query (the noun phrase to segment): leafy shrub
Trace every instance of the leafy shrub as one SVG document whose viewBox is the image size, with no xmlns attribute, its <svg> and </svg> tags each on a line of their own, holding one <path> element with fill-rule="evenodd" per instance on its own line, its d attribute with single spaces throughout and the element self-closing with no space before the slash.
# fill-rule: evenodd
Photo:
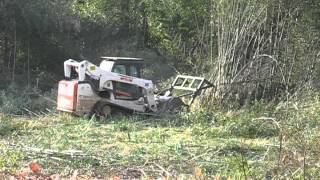
<svg viewBox="0 0 320 180">
<path fill-rule="evenodd" d="M 278 129 L 273 124 L 269 122 L 265 123 L 264 121 L 258 119 L 254 116 L 250 114 L 246 114 L 248 115 L 244 115 L 233 117 L 230 122 L 226 123 L 225 127 L 228 132 L 232 135 L 236 136 L 240 136 L 248 138 L 266 137 L 270 137 L 274 136 L 278 134 Z"/>
<path fill-rule="evenodd" d="M 243 109 L 236 111 L 230 111 L 226 112 L 219 110 L 212 113 L 215 115 L 215 124 L 224 128 L 225 133 L 232 136 L 239 136 L 248 138 L 267 137 L 271 137 L 277 135 L 279 130 L 273 123 L 271 120 L 273 116 L 273 112 L 276 106 L 270 103 L 268 104 L 264 102 L 260 102 L 256 101 L 251 105 Z"/>
<path fill-rule="evenodd" d="M 279 144 L 281 144 L 281 148 L 279 148 L 278 165 L 271 170 L 271 172 L 277 172 L 272 175 L 279 178 L 290 177 L 300 179 L 312 179 L 312 177 L 320 177 L 319 173 L 320 169 L 318 165 L 320 161 L 320 155 L 319 151 L 320 143 L 319 138 L 320 116 L 319 111 L 320 109 L 319 92 L 311 90 L 306 90 L 282 103 L 278 105 L 276 118 L 279 119 L 279 125 L 281 132 L 279 138 Z"/>
<path fill-rule="evenodd" d="M 208 112 L 200 110 L 201 111 L 191 112 L 182 112 L 179 117 L 179 120 L 181 120 L 183 124 L 192 126 L 193 125 L 197 124 L 208 125 L 213 125 L 215 121 L 215 116 L 212 114 Z"/>
<path fill-rule="evenodd" d="M 31 111 L 35 112 L 40 111 L 46 111 L 46 109 L 53 109 L 53 103 L 47 100 L 40 96 L 39 97 L 39 93 L 34 90 L 29 88 L 19 88 L 14 86 L 10 86 L 8 89 L 2 90 L 0 92 L 0 112 L 5 114 L 16 115 L 22 115 L 30 112 L 27 111 Z M 55 91 L 49 91 L 44 94 L 44 96 L 48 97 L 51 99 L 55 99 Z"/>
</svg>

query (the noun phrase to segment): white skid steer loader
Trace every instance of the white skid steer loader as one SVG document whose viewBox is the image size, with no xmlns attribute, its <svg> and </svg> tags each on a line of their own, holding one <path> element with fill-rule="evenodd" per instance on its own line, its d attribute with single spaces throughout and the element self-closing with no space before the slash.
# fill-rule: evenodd
<svg viewBox="0 0 320 180">
<path fill-rule="evenodd" d="M 102 57 L 102 61 L 99 67 L 87 61 L 78 62 L 74 60 L 70 59 L 64 62 L 64 71 L 65 79 L 59 82 L 58 92 L 57 109 L 61 111 L 69 112 L 76 115 L 81 116 L 86 115 L 90 116 L 94 115 L 105 117 L 118 110 L 123 110 L 131 112 L 154 112 L 154 113 L 177 109 L 182 106 L 186 106 L 191 105 L 196 96 L 200 94 L 202 90 L 214 86 L 204 78 L 198 77 L 186 76 L 178 75 L 170 88 L 157 94 L 154 85 L 151 80 L 141 79 L 144 65 L 143 59 L 135 58 L 111 57 Z M 187 104 L 183 103 L 181 99 L 184 96 L 190 96 L 191 98 Z M 174 90 L 186 93 L 175 96 L 172 95 Z"/>
</svg>

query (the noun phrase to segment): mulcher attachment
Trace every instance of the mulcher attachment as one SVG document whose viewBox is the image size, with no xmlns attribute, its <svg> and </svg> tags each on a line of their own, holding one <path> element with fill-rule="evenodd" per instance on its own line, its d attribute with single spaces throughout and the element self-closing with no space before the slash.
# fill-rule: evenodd
<svg viewBox="0 0 320 180">
<path fill-rule="evenodd" d="M 172 83 L 170 88 L 166 90 L 165 94 L 172 97 L 162 105 L 162 112 L 167 111 L 179 111 L 184 107 L 190 107 L 194 101 L 196 97 L 200 95 L 203 89 L 204 90 L 208 88 L 213 87 L 214 87 L 214 85 L 204 78 L 200 77 L 188 76 L 182 75 L 178 75 Z M 189 97 L 187 103 L 186 103 L 181 99 Z"/>
</svg>

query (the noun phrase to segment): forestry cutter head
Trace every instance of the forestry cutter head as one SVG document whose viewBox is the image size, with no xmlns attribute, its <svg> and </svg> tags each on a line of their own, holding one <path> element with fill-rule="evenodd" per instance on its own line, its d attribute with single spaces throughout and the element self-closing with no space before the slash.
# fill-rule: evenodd
<svg viewBox="0 0 320 180">
<path fill-rule="evenodd" d="M 189 107 L 194 101 L 196 97 L 200 95 L 202 91 L 208 88 L 213 87 L 215 86 L 203 77 L 198 77 L 182 75 L 178 75 L 175 79 L 171 85 L 171 87 L 163 91 L 158 95 L 158 99 L 157 100 L 159 105 L 158 106 L 159 111 L 163 112 L 166 111 L 175 111 L 179 110 L 185 106 L 185 107 Z M 189 97 L 187 103 L 186 103 L 181 99 L 185 97 Z"/>
</svg>

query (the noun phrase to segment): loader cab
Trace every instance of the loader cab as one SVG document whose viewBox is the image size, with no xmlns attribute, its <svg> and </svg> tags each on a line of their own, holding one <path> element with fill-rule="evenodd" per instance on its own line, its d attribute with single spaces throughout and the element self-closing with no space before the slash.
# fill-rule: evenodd
<svg viewBox="0 0 320 180">
<path fill-rule="evenodd" d="M 135 58 L 117 57 L 102 57 L 102 61 L 103 60 L 100 65 L 101 68 L 106 71 L 113 72 L 129 76 L 137 77 L 138 78 L 142 78 L 143 74 L 144 62 L 144 60 L 140 58 Z"/>
<path fill-rule="evenodd" d="M 114 57 L 102 57 L 102 61 L 100 65 L 100 68 L 106 71 L 125 75 L 140 78 L 143 76 L 144 60 L 139 58 Z M 115 94 L 115 98 L 117 99 L 130 100 L 137 100 L 142 97 L 143 97 L 143 92 L 142 88 L 138 87 L 138 86 L 126 83 L 120 82 L 113 82 L 113 86 Z"/>
</svg>

